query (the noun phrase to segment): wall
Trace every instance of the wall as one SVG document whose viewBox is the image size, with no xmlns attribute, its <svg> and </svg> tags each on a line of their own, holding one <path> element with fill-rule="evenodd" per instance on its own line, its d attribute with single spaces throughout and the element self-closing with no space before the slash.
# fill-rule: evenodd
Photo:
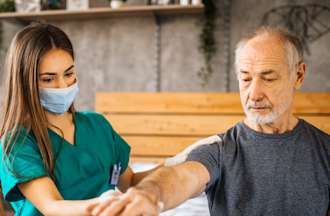
<svg viewBox="0 0 330 216">
<path fill-rule="evenodd" d="M 260 25 L 264 14 L 271 9 L 284 5 L 294 5 L 317 4 L 326 6 L 330 8 L 330 0 L 301 0 L 297 1 L 281 0 L 274 1 L 268 0 L 243 0 L 237 1 L 217 0 L 218 14 L 216 35 L 218 51 L 213 62 L 214 73 L 208 85 L 202 88 L 197 72 L 203 64 L 202 56 L 198 49 L 202 15 L 171 15 L 159 17 L 159 27 L 154 16 L 144 16 L 98 19 L 79 21 L 60 21 L 52 23 L 63 29 L 69 35 L 73 42 L 76 54 L 76 67 L 79 74 L 80 89 L 79 98 L 76 102 L 80 110 L 94 110 L 95 95 L 97 91 L 203 91 L 237 91 L 237 83 L 232 69 L 233 53 L 236 44 L 240 37 Z M 309 44 L 310 55 L 306 55 L 306 61 L 308 65 L 308 72 L 303 91 L 330 91 L 330 73 L 328 73 L 330 54 L 328 50 L 330 46 L 330 32 Z M 3 22 L 3 28 L 4 34 L 2 47 L 0 53 L 1 62 L 3 62 L 5 50 L 9 47 L 9 42 L 16 31 L 22 27 L 20 23 Z M 309 18 L 307 26 L 309 34 L 313 33 L 313 26 L 326 33 L 324 25 L 330 28 L 327 22 L 330 18 L 330 10 L 319 14 L 317 23 Z M 157 50 L 156 33 L 158 30 L 160 38 L 160 50 Z M 0 85 L 0 101 L 2 100 L 3 90 L 3 85 Z M 1 63 L 0 79 L 3 80 L 3 72 Z M 158 65 L 156 57 L 157 51 L 160 55 Z"/>
</svg>

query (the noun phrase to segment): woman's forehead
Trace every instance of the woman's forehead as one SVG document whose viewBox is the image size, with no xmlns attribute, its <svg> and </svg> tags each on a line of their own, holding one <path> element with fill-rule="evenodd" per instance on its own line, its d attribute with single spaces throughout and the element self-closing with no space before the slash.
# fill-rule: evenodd
<svg viewBox="0 0 330 216">
<path fill-rule="evenodd" d="M 42 57 L 40 64 L 39 71 L 40 69 L 40 74 L 45 73 L 62 73 L 67 70 L 67 69 L 73 65 L 73 60 L 71 54 L 61 49 L 53 49 L 49 51 Z"/>
</svg>

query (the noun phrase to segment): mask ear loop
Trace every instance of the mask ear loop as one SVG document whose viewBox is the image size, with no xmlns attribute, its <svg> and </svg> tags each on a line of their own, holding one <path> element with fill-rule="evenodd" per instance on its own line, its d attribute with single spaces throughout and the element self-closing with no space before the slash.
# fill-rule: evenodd
<svg viewBox="0 0 330 216">
<path fill-rule="evenodd" d="M 74 83 L 71 85 L 75 85 L 74 84 L 78 83 L 78 78 L 76 76 Z"/>
</svg>

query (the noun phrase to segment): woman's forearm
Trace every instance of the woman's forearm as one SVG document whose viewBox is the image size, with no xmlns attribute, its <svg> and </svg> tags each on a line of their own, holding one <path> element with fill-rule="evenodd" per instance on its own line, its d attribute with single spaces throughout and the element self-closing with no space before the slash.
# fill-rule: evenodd
<svg viewBox="0 0 330 216">
<path fill-rule="evenodd" d="M 95 204 L 99 203 L 99 199 L 97 198 L 93 198 L 95 199 L 81 200 L 58 200 L 52 201 L 44 205 L 44 209 L 42 209 L 42 213 L 45 215 L 50 216 L 91 216 L 88 212 L 87 208 Z"/>
</svg>

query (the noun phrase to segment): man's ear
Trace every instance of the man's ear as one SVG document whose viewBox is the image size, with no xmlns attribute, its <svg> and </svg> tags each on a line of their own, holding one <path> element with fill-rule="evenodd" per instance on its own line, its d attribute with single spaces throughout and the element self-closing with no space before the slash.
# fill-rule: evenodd
<svg viewBox="0 0 330 216">
<path fill-rule="evenodd" d="M 296 73 L 296 77 L 295 84 L 294 86 L 296 90 L 300 89 L 303 83 L 305 77 L 306 69 L 306 64 L 304 62 L 300 62 L 302 63 L 299 63 Z"/>
</svg>

